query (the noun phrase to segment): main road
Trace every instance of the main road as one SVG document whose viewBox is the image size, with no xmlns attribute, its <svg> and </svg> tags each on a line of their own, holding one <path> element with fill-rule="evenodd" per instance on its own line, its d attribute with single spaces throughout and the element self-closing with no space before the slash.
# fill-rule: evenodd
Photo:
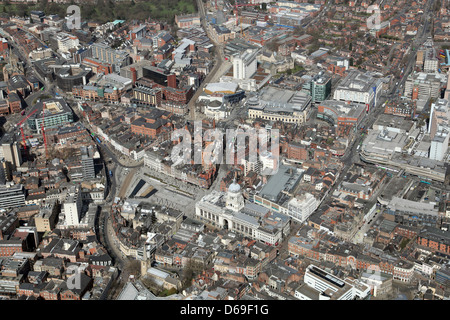
<svg viewBox="0 0 450 320">
<path fill-rule="evenodd" d="M 398 95 L 397 90 L 398 88 L 402 88 L 407 76 L 415 65 L 415 55 L 411 52 L 407 63 L 404 70 L 403 77 L 395 84 L 387 97 L 381 95 L 375 107 L 371 109 L 361 124 L 366 128 L 371 128 L 373 124 L 381 113 L 384 111 L 383 104 L 387 99 L 389 97 L 393 97 Z M 357 148 L 365 137 L 359 132 L 355 132 L 356 136 L 350 144 L 341 160 L 344 164 L 344 167 L 335 183 L 328 194 L 327 198 L 321 203 L 319 207 L 328 206 L 331 201 L 330 195 L 334 192 L 344 179 L 348 171 L 352 164 L 358 161 L 359 155 Z M 413 41 L 412 46 L 421 45 L 429 35 L 428 30 L 428 15 L 434 1 L 434 0 L 427 2 L 426 9 L 422 18 L 426 20 L 418 32 L 419 36 Z M 320 215 L 321 210 L 316 210 L 311 216 Z"/>
<path fill-rule="evenodd" d="M 195 103 L 202 92 L 206 84 L 215 79 L 217 75 L 221 75 L 226 71 L 225 69 L 229 64 L 225 60 L 225 56 L 223 50 L 223 44 L 219 43 L 212 31 L 211 28 L 206 21 L 206 15 L 204 7 L 202 0 L 197 0 L 198 11 L 200 16 L 201 24 L 208 37 L 214 46 L 214 51 L 215 61 L 213 69 L 208 74 L 205 78 L 202 83 L 197 89 L 195 93 L 191 99 L 188 104 L 188 108 L 190 111 L 190 120 L 196 120 L 197 118 L 195 107 Z"/>
</svg>

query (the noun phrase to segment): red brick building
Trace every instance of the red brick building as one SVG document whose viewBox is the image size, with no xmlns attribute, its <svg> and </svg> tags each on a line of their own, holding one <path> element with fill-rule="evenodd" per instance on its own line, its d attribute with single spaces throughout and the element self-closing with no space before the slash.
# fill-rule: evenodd
<svg viewBox="0 0 450 320">
<path fill-rule="evenodd" d="M 137 119 L 131 123 L 131 132 L 138 135 L 146 136 L 150 137 L 154 139 L 160 134 L 163 129 L 163 127 L 167 126 L 171 127 L 169 120 L 172 114 L 166 111 L 161 110 L 157 109 L 153 109 L 151 112 Z"/>
<path fill-rule="evenodd" d="M 4 240 L 0 240 L 0 257 L 5 257 L 12 256 L 15 252 L 21 253 L 19 252 L 24 252 L 25 246 L 25 240 L 23 239 L 17 239 L 13 238 L 13 239 Z"/>
<path fill-rule="evenodd" d="M 85 65 L 92 68 L 94 73 L 103 73 L 106 75 L 111 73 L 112 72 L 112 68 L 111 64 L 105 63 L 93 58 L 84 58 L 83 63 Z"/>
<path fill-rule="evenodd" d="M 286 152 L 287 158 L 297 160 L 307 160 L 309 159 L 309 155 L 308 151 L 306 147 L 298 144 L 292 143 L 288 143 L 287 145 Z"/>
<path fill-rule="evenodd" d="M 8 98 L 7 99 L 10 111 L 10 113 L 17 113 L 21 112 L 22 108 L 21 98 L 19 97 L 17 93 L 13 92 L 12 92 L 8 94 Z"/>
<path fill-rule="evenodd" d="M 169 87 L 163 88 L 163 99 L 167 101 L 186 104 L 188 103 L 194 94 L 194 91 L 192 86 L 185 86 L 185 87 L 178 89 L 171 87 Z"/>
<path fill-rule="evenodd" d="M 80 288 L 78 289 L 69 289 L 67 286 L 66 282 L 63 283 L 60 294 L 60 300 L 81 300 L 83 296 L 86 292 L 92 288 L 93 282 L 92 278 L 82 273 L 80 275 Z"/>
<path fill-rule="evenodd" d="M 431 227 L 426 227 L 418 234 L 416 242 L 420 245 L 431 249 L 433 252 L 438 251 L 446 254 L 450 254 L 450 232 Z"/>
<path fill-rule="evenodd" d="M 342 77 L 345 77 L 346 75 L 346 67 L 344 66 L 338 66 L 338 65 L 334 63 L 330 63 L 327 68 L 327 72 L 328 71 L 331 73 L 339 75 Z"/>
</svg>

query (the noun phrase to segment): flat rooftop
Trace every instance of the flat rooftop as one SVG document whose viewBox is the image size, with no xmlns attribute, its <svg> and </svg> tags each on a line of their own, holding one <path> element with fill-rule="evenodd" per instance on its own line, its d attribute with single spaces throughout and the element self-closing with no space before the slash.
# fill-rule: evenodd
<svg viewBox="0 0 450 320">
<path fill-rule="evenodd" d="M 270 177 L 268 182 L 262 189 L 259 195 L 264 198 L 274 202 L 278 201 L 283 190 L 292 190 L 295 186 L 301 177 L 301 173 L 298 173 L 295 168 L 288 167 L 280 165 L 278 172 L 274 175 Z"/>
</svg>

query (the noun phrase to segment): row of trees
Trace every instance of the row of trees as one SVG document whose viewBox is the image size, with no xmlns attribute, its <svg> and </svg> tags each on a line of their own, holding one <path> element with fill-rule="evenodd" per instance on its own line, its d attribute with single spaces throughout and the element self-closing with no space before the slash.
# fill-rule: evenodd
<svg viewBox="0 0 450 320">
<path fill-rule="evenodd" d="M 102 23 L 118 19 L 123 20 L 131 20 L 135 19 L 139 20 L 152 19 L 173 23 L 175 15 L 193 13 L 197 11 L 196 0 L 164 0 L 166 1 L 152 0 L 135 2 L 134 0 L 128 1 L 98 0 L 94 3 L 88 2 L 79 4 L 81 11 L 82 20 L 96 21 Z M 10 16 L 29 16 L 31 11 L 35 10 L 39 10 L 43 11 L 47 14 L 57 14 L 61 17 L 66 16 L 67 7 L 72 3 L 61 4 L 42 0 L 33 5 L 3 3 L 1 12 Z"/>
</svg>

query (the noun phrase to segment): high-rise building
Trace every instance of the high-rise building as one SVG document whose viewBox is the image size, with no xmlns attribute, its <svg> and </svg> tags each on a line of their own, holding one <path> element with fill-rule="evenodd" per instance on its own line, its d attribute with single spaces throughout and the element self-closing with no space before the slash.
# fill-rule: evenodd
<svg viewBox="0 0 450 320">
<path fill-rule="evenodd" d="M 331 92 L 331 77 L 325 74 L 321 71 L 319 74 L 307 80 L 303 86 L 303 90 L 307 91 L 311 96 L 313 102 L 319 102 L 323 101 L 327 99 Z"/>
<path fill-rule="evenodd" d="M 76 186 L 72 186 L 71 190 L 69 190 L 66 196 L 65 200 L 63 204 L 62 211 L 65 217 L 65 225 L 70 226 L 75 226 L 79 224 L 81 215 L 82 205 L 82 199 L 80 189 L 80 185 Z"/>
<path fill-rule="evenodd" d="M 81 155 L 82 171 L 83 175 L 83 179 L 86 180 L 94 179 L 95 177 L 94 156 L 94 150 L 92 146 L 86 147 L 87 146 L 82 146 L 81 148 L 80 146 Z"/>
<path fill-rule="evenodd" d="M 0 186 L 0 208 L 5 209 L 19 207 L 25 205 L 25 194 L 23 185 L 20 184 L 16 185 L 11 185 L 7 184 L 7 185 Z"/>
<path fill-rule="evenodd" d="M 241 80 L 251 78 L 255 73 L 257 69 L 257 57 L 258 51 L 247 49 L 246 51 L 233 57 L 233 78 Z"/>
<path fill-rule="evenodd" d="M 448 100 L 450 96 L 450 69 L 447 73 L 447 82 L 446 89 L 444 95 L 444 99 Z"/>
<path fill-rule="evenodd" d="M 0 141 L 0 159 L 4 159 L 13 170 L 14 170 L 22 164 L 22 160 L 20 148 L 19 144 L 16 140 L 15 136 L 11 134 L 6 133 Z"/>
<path fill-rule="evenodd" d="M 443 130 L 437 132 L 431 142 L 431 144 L 429 154 L 429 158 L 433 160 L 436 160 L 440 161 L 444 160 L 444 158 L 448 150 L 449 140 L 450 135 L 448 131 Z"/>
<path fill-rule="evenodd" d="M 11 181 L 8 179 L 7 172 L 8 172 L 7 168 L 7 164 L 3 158 L 1 161 L 0 159 L 0 185 L 2 185 L 6 184 L 7 181 Z"/>
<path fill-rule="evenodd" d="M 450 114 L 449 101 L 446 99 L 439 99 L 431 105 L 430 118 L 428 128 L 428 132 L 430 135 L 431 140 L 431 144 L 429 154 L 429 159 L 435 160 L 442 161 L 444 158 L 448 150 L 449 139 L 450 135 Z"/>
</svg>

